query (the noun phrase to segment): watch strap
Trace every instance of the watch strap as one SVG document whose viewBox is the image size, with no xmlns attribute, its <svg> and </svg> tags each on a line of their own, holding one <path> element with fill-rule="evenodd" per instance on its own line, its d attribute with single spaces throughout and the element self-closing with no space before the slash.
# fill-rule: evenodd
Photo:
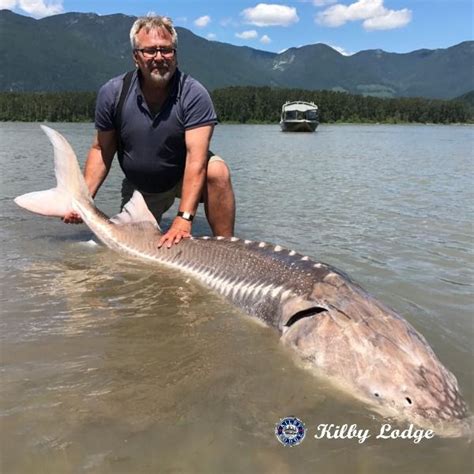
<svg viewBox="0 0 474 474">
<path fill-rule="evenodd" d="M 194 215 L 189 212 L 185 211 L 179 211 L 176 215 L 190 222 L 194 219 Z"/>
</svg>

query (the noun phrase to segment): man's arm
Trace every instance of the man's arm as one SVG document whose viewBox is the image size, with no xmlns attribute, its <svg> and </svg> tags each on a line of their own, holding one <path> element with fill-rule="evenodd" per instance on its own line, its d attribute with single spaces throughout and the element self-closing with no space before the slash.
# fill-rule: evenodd
<svg viewBox="0 0 474 474">
<path fill-rule="evenodd" d="M 115 130 L 110 131 L 98 131 L 91 147 L 89 151 L 84 170 L 84 175 L 86 183 L 93 198 L 94 198 L 103 182 L 108 174 L 115 154 L 117 150 L 117 140 Z"/>
<path fill-rule="evenodd" d="M 188 212 L 195 215 L 206 182 L 207 162 L 207 158 L 210 141 L 213 131 L 214 125 L 207 125 L 200 127 L 191 129 L 185 131 L 185 138 L 187 155 L 183 181 L 181 200 L 179 207 L 179 211 Z M 169 247 L 180 242 L 183 238 L 187 238 L 191 236 L 191 232 L 192 222 L 177 216 L 174 220 L 167 233 L 163 235 L 159 242 L 158 248 L 165 244 Z"/>
<path fill-rule="evenodd" d="M 117 149 L 116 138 L 116 133 L 113 129 L 112 131 L 98 131 L 95 137 L 87 157 L 84 169 L 84 177 L 90 193 L 93 198 L 107 176 Z M 82 219 L 75 211 L 71 210 L 63 218 L 64 223 L 81 223 Z"/>
</svg>

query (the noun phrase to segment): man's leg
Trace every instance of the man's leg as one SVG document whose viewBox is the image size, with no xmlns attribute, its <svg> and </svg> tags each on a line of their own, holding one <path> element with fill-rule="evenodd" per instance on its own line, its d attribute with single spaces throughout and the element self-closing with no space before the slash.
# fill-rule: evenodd
<svg viewBox="0 0 474 474">
<path fill-rule="evenodd" d="M 207 171 L 207 180 L 203 196 L 207 219 L 214 235 L 228 237 L 233 236 L 234 232 L 235 216 L 235 200 L 228 167 L 224 161 L 218 156 L 213 156 L 209 161 Z"/>
</svg>

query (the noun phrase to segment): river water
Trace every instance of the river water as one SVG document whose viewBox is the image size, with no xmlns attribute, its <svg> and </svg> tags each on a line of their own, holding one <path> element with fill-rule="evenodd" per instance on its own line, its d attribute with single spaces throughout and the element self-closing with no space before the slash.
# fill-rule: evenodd
<svg viewBox="0 0 474 474">
<path fill-rule="evenodd" d="M 1 196 L 1 386 L 0 437 L 2 472 L 9 473 L 310 473 L 467 473 L 472 471 L 472 445 L 465 439 L 385 440 L 375 437 L 384 421 L 351 398 L 299 366 L 290 353 L 278 343 L 278 334 L 260 325 L 185 275 L 126 259 L 92 242 L 88 228 L 28 214 L 11 201 L 17 194 L 53 187 L 52 148 L 37 124 L 4 123 L 0 124 Z M 315 134 L 283 134 L 274 126 L 218 125 L 211 147 L 230 163 L 238 205 L 236 235 L 277 243 L 338 267 L 412 323 L 426 337 L 442 362 L 455 373 L 469 407 L 474 408 L 472 349 L 473 325 L 474 246 L 473 241 L 474 203 L 473 126 L 321 125 Z M 283 448 L 274 435 L 275 424 L 291 414 L 305 422 L 307 435 L 301 446 Z M 355 424 L 373 435 L 363 444 L 354 439 L 315 439 L 316 427 L 322 423 Z M 91 124 L 53 124 L 70 140 L 82 163 L 94 132 Z M 95 201 L 108 214 L 118 212 L 120 171 L 116 165 Z M 209 233 L 201 211 L 194 228 L 195 234 Z"/>
</svg>

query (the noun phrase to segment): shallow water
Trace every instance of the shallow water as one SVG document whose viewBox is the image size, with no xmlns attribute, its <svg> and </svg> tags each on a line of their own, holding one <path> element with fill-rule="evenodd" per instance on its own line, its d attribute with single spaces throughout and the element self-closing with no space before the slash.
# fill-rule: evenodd
<svg viewBox="0 0 474 474">
<path fill-rule="evenodd" d="M 2 369 L 0 435 L 3 473 L 257 472 L 464 473 L 473 471 L 471 443 L 467 440 L 435 438 L 421 441 L 374 439 L 384 421 L 350 398 L 299 366 L 272 330 L 261 326 L 185 275 L 126 259 L 90 242 L 91 234 L 84 226 L 67 226 L 56 220 L 31 215 L 14 206 L 13 196 L 53 186 L 52 149 L 37 124 L 4 123 L 0 125 L 1 195 L 1 317 L 0 328 Z M 455 373 L 467 403 L 474 408 L 472 357 L 474 261 L 473 229 L 474 207 L 473 126 L 321 126 L 315 134 L 283 134 L 274 126 L 217 126 L 211 147 L 230 163 L 238 203 L 237 236 L 274 242 L 335 265 L 411 322 L 426 337 L 441 360 Z M 307 437 L 301 445 L 292 449 L 281 447 L 272 431 L 280 418 L 297 415 L 306 425 Z M 317 424 L 356 424 L 374 435 L 361 445 L 356 440 L 314 439 Z M 54 124 L 68 138 L 82 161 L 92 138 L 92 124 Z M 96 200 L 99 207 L 109 214 L 119 211 L 120 171 L 115 167 Z M 202 213 L 195 224 L 195 234 L 209 233 Z"/>
</svg>

